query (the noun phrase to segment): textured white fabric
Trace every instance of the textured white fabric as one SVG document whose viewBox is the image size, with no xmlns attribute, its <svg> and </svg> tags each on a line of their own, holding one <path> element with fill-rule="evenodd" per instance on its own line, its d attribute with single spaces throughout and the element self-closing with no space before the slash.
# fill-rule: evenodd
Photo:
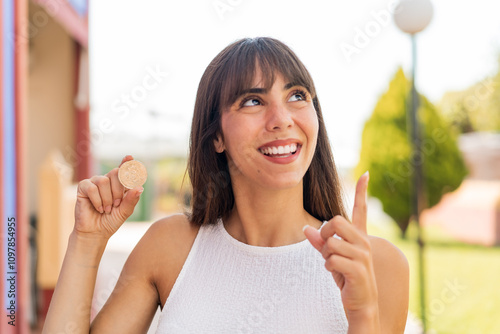
<svg viewBox="0 0 500 334">
<path fill-rule="evenodd" d="M 183 267 L 162 310 L 156 334 L 199 333 L 228 333 L 235 334 L 246 333 L 308 333 L 321 334 L 347 333 L 348 326 L 339 291 L 331 274 L 324 268 L 324 260 L 321 255 L 307 240 L 294 244 L 277 247 L 262 247 L 247 245 L 230 236 L 219 219 L 218 224 L 201 227 Z"/>
</svg>

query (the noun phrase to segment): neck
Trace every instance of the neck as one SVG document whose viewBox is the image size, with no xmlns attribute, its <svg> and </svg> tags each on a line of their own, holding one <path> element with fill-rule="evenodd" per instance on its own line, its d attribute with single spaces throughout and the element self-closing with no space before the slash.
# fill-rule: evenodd
<svg viewBox="0 0 500 334">
<path fill-rule="evenodd" d="M 302 231 L 303 226 L 307 224 L 318 228 L 322 224 L 303 208 L 303 185 L 302 180 L 297 186 L 287 189 L 274 190 L 259 188 L 255 186 L 249 187 L 243 187 L 233 184 L 233 191 L 235 198 L 235 207 L 224 222 L 225 227 L 229 234 L 240 241 L 251 245 L 267 247 L 274 247 L 292 244 L 306 239 Z"/>
</svg>

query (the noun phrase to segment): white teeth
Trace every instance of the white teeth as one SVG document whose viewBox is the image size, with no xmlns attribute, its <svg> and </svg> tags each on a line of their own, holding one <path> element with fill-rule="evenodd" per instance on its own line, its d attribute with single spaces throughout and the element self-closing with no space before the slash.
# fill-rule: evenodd
<svg viewBox="0 0 500 334">
<path fill-rule="evenodd" d="M 283 146 L 273 147 L 265 147 L 260 149 L 260 152 L 266 155 L 276 155 L 281 154 L 279 155 L 288 154 L 292 154 L 296 152 L 297 150 L 297 144 L 293 143 L 293 144 Z"/>
</svg>

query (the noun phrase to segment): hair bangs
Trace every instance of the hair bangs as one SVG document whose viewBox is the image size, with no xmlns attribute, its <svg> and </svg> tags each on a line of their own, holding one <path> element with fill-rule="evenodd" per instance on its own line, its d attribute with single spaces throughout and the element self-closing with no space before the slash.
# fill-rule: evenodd
<svg viewBox="0 0 500 334">
<path fill-rule="evenodd" d="M 229 107 L 247 90 L 254 87 L 255 76 L 260 72 L 261 73 L 263 82 L 258 83 L 259 87 L 270 90 L 274 83 L 277 75 L 281 75 L 286 82 L 295 85 L 301 86 L 307 89 L 313 99 L 316 97 L 316 93 L 313 81 L 307 70 L 294 53 L 283 44 L 274 40 L 272 43 L 267 39 L 263 38 L 255 38 L 251 39 L 246 39 L 233 49 L 226 59 L 225 69 L 225 73 L 221 73 L 221 93 L 220 108 L 224 110 Z"/>
</svg>

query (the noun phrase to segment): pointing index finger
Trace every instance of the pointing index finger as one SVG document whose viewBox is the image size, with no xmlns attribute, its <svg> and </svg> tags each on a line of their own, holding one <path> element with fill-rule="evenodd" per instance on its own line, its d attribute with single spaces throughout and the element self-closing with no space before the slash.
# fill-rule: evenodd
<svg viewBox="0 0 500 334">
<path fill-rule="evenodd" d="M 369 172 L 365 172 L 359 179 L 356 186 L 356 191 L 354 204 L 353 211 L 353 225 L 357 228 L 367 234 L 367 190 L 369 178 Z"/>
</svg>

